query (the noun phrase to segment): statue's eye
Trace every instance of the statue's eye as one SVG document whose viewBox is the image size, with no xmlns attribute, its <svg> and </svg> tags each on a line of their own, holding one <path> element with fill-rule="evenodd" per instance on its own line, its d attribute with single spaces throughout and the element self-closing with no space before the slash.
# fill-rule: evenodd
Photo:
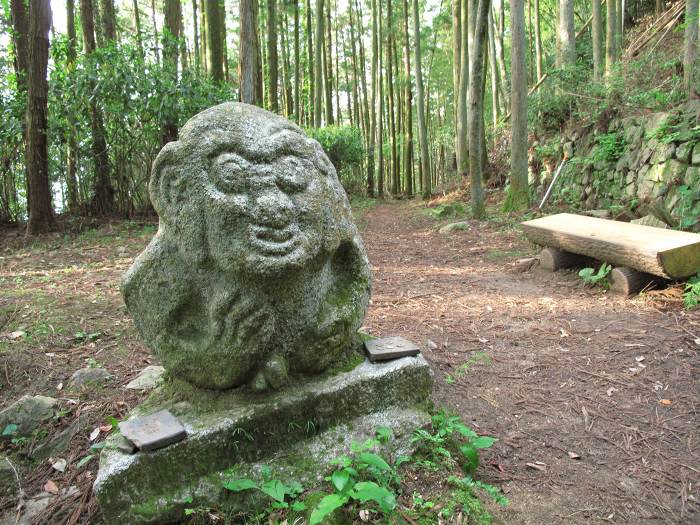
<svg viewBox="0 0 700 525">
<path fill-rule="evenodd" d="M 236 193 L 248 191 L 248 180 L 250 172 L 250 165 L 248 161 L 239 155 L 232 153 L 223 153 L 216 158 L 214 165 L 215 184 L 223 191 Z"/>
</svg>

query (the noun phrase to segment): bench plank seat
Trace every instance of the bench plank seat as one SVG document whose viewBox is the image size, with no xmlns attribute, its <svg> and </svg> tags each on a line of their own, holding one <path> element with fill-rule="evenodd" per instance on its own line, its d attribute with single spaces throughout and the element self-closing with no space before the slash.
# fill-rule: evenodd
<svg viewBox="0 0 700 525">
<path fill-rule="evenodd" d="M 695 275 L 700 269 L 700 235 L 696 234 L 573 214 L 562 213 L 523 222 L 521 226 L 527 238 L 532 242 L 541 246 L 557 248 L 573 253 L 590 257 L 615 265 L 624 266 L 665 278 L 680 279 Z"/>
</svg>

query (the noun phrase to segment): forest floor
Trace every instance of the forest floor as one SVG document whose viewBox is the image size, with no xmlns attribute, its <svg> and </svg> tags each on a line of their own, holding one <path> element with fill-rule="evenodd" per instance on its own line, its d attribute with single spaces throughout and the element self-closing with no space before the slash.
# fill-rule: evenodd
<svg viewBox="0 0 700 525">
<path fill-rule="evenodd" d="M 684 311 L 677 299 L 649 294 L 627 300 L 584 285 L 574 272 L 547 273 L 536 267 L 523 271 L 515 261 L 535 253 L 518 231 L 516 220 L 490 210 L 496 218 L 485 222 L 469 221 L 469 229 L 440 235 L 439 226 L 465 218 L 436 220 L 419 202 L 400 201 L 361 208 L 358 218 L 374 274 L 373 298 L 364 328 L 375 336 L 402 335 L 420 344 L 435 373 L 435 402 L 456 412 L 479 433 L 499 438 L 494 447 L 483 452 L 477 477 L 502 489 L 511 502 L 507 507 L 489 506 L 496 523 L 688 523 L 700 521 L 700 389 L 698 363 L 700 348 L 700 313 Z M 38 523 L 94 523 L 100 513 L 90 491 L 97 469 L 98 450 L 89 448 L 109 430 L 110 418 L 122 418 L 145 396 L 122 388 L 147 365 L 157 363 L 138 338 L 118 291 L 120 277 L 156 230 L 153 224 L 125 222 L 105 224 L 78 234 L 53 234 L 30 244 L 15 230 L 0 231 L 0 409 L 25 394 L 54 396 L 61 401 L 61 410 L 42 435 L 12 445 L 13 452 L 34 453 L 39 443 L 70 427 L 77 429 L 62 455 L 69 467 L 60 474 L 45 460 L 19 476 L 25 499 L 43 490 L 60 492 L 37 519 Z M 103 366 L 115 379 L 103 387 L 69 393 L 66 386 L 73 371 L 86 366 Z M 11 510 L 18 501 L 0 496 L 0 513 Z"/>
</svg>

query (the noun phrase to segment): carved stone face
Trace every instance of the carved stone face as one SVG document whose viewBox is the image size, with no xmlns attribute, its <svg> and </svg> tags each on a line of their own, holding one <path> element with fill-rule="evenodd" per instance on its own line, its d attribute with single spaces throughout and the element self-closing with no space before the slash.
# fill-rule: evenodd
<svg viewBox="0 0 700 525">
<path fill-rule="evenodd" d="M 270 152 L 266 159 L 256 158 L 255 152 L 227 143 L 221 152 L 217 152 L 211 160 L 209 175 L 212 188 L 208 196 L 207 211 L 207 238 L 209 250 L 219 267 L 225 271 L 240 271 L 248 273 L 275 273 L 301 267 L 317 256 L 322 247 L 324 216 L 323 210 L 324 198 L 329 192 L 327 176 L 314 165 L 315 148 L 307 138 L 295 132 L 286 130 L 261 138 L 263 148 Z"/>
<path fill-rule="evenodd" d="M 369 296 L 370 276 L 367 258 L 353 221 L 347 197 L 328 158 L 317 142 L 308 138 L 297 126 L 278 116 L 246 104 L 227 103 L 206 110 L 192 118 L 181 130 L 178 141 L 167 144 L 155 160 L 150 185 L 151 199 L 160 217 L 159 232 L 125 275 L 123 289 L 124 298 L 142 336 L 172 375 L 204 388 L 227 389 L 250 383 L 261 389 L 283 385 L 287 371 L 306 374 L 320 372 L 349 350 L 366 311 Z"/>
</svg>

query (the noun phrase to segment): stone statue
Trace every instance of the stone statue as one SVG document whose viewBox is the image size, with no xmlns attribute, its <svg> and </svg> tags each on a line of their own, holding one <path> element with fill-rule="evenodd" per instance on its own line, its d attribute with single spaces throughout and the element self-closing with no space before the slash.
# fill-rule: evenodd
<svg viewBox="0 0 700 525">
<path fill-rule="evenodd" d="M 356 333 L 364 317 L 370 293 L 370 273 L 366 254 L 352 217 L 348 201 L 334 168 L 318 143 L 286 119 L 256 107 L 239 103 L 225 103 L 200 112 L 184 125 L 178 141 L 167 144 L 155 159 L 149 187 L 151 199 L 160 219 L 158 232 L 124 277 L 122 293 L 142 337 L 172 375 L 206 389 L 228 389 L 249 383 L 257 391 L 281 387 L 291 374 L 319 373 L 354 350 Z"/>
</svg>

